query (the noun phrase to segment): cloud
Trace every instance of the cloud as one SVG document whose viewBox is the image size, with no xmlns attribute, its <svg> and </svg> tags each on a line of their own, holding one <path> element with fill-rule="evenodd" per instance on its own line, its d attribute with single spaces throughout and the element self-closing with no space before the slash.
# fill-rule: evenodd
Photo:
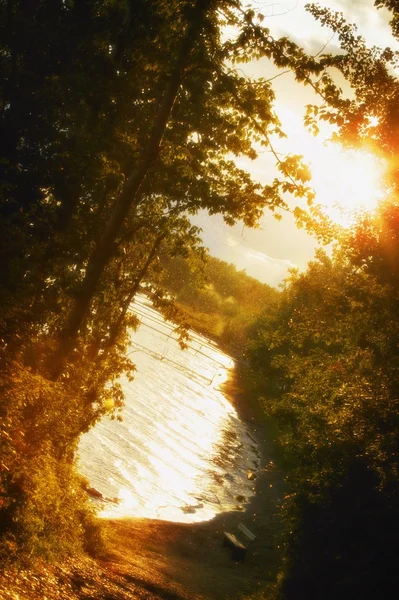
<svg viewBox="0 0 399 600">
<path fill-rule="evenodd" d="M 269 265 L 280 266 L 285 269 L 296 268 L 297 264 L 296 266 L 292 261 L 286 259 L 282 259 L 274 258 L 263 253 L 250 248 L 246 250 L 246 254 L 249 261 L 260 262 Z"/>
<path fill-rule="evenodd" d="M 263 226 L 256 229 L 244 229 L 241 223 L 232 228 L 227 226 L 220 215 L 209 216 L 204 210 L 191 219 L 194 223 L 202 228 L 202 236 L 204 244 L 209 248 L 211 255 L 235 265 L 238 270 L 245 270 L 247 274 L 269 285 L 277 286 L 287 277 L 289 269 L 294 268 L 305 269 L 309 260 L 313 258 L 316 244 L 314 239 L 307 235 L 305 231 L 297 229 L 293 220 L 289 215 L 285 215 L 280 223 L 265 214 Z"/>
<path fill-rule="evenodd" d="M 369 45 L 373 44 L 384 47 L 388 44 L 397 47 L 397 42 L 392 38 L 389 23 L 392 17 L 391 13 L 387 9 L 383 8 L 377 10 L 374 4 L 374 0 L 344 0 L 326 0 L 323 5 L 330 8 L 334 11 L 342 12 L 348 23 L 355 24 L 358 28 L 360 34 L 365 37 Z"/>
<path fill-rule="evenodd" d="M 248 244 L 245 239 L 223 232 L 219 230 L 217 245 L 211 244 L 211 253 L 216 255 L 227 262 L 234 263 L 238 270 L 243 270 L 249 275 L 273 286 L 278 286 L 283 279 L 287 277 L 289 269 L 296 268 L 296 264 L 288 259 L 277 258 L 255 249 Z"/>
<path fill-rule="evenodd" d="M 226 244 L 231 247 L 235 247 L 239 245 L 239 242 L 234 237 L 227 235 L 227 237 L 225 239 Z"/>
<path fill-rule="evenodd" d="M 277 4 L 271 4 L 266 0 L 254 0 L 254 4 L 266 17 L 264 22 L 271 30 L 273 36 L 286 36 L 295 41 L 312 55 L 318 53 L 331 36 L 331 31 L 327 28 L 321 26 L 305 8 L 308 0 L 282 0 Z M 374 0 L 323 0 L 322 6 L 337 12 L 342 12 L 347 22 L 356 24 L 361 35 L 365 37 L 369 45 L 375 45 L 383 47 L 388 45 L 395 49 L 399 48 L 398 41 L 392 37 L 389 23 L 393 16 L 387 9 L 383 8 L 377 10 L 374 5 Z M 332 53 L 338 49 L 329 45 L 326 50 Z M 273 10 L 266 7 L 273 6 Z"/>
</svg>

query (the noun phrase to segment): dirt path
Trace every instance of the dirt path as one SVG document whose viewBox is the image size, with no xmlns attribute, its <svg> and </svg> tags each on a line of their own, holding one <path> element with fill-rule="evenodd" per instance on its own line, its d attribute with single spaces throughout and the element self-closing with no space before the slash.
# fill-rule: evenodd
<svg viewBox="0 0 399 600">
<path fill-rule="evenodd" d="M 258 513 L 225 513 L 206 523 L 188 525 L 149 520 L 124 519 L 110 522 L 111 554 L 108 565 L 114 572 L 149 590 L 161 592 L 161 597 L 170 598 L 208 600 L 223 600 L 251 593 L 264 587 L 274 581 L 276 564 L 275 537 L 276 526 L 274 522 L 272 504 L 266 500 L 261 504 L 256 502 Z M 232 561 L 231 550 L 222 545 L 224 531 L 236 531 L 239 522 L 243 522 L 257 537 L 250 545 L 245 562 Z M 267 496 L 276 478 L 275 474 L 264 474 L 262 486 Z"/>
</svg>

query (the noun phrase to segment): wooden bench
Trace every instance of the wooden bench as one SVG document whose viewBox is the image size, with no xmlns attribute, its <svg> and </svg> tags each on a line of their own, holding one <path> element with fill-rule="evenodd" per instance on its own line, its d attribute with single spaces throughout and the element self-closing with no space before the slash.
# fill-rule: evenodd
<svg viewBox="0 0 399 600">
<path fill-rule="evenodd" d="M 246 553 L 249 543 L 257 537 L 253 533 L 248 530 L 241 522 L 238 526 L 240 533 L 236 535 L 226 532 L 224 534 L 223 545 L 232 548 L 232 560 L 244 560 L 246 556 Z M 245 546 L 240 539 L 241 534 L 245 535 L 246 539 Z"/>
</svg>

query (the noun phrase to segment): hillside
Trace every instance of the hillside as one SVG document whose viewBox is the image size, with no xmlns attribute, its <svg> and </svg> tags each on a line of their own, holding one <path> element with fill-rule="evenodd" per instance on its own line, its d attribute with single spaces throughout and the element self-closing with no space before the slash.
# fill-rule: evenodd
<svg viewBox="0 0 399 600">
<path fill-rule="evenodd" d="M 205 262 L 197 261 L 193 263 L 180 257 L 169 259 L 164 258 L 164 265 L 166 272 L 164 278 L 164 285 L 176 298 L 179 306 L 188 319 L 191 326 L 196 329 L 214 339 L 229 351 L 235 354 L 239 352 L 246 340 L 246 329 L 254 323 L 260 315 L 271 312 L 279 296 L 279 291 L 247 275 L 245 271 L 240 271 L 233 265 L 206 254 Z"/>
</svg>

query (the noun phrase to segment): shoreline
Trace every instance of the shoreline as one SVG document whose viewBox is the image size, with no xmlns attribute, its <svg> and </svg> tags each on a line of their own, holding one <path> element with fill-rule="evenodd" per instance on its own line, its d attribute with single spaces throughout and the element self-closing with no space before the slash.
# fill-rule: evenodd
<svg viewBox="0 0 399 600">
<path fill-rule="evenodd" d="M 233 367 L 226 382 L 221 386 L 221 390 L 235 409 L 239 418 L 247 427 L 252 438 L 256 442 L 259 453 L 260 463 L 255 473 L 256 477 L 254 481 L 255 493 L 245 507 L 244 515 L 251 515 L 251 519 L 261 512 L 266 495 L 276 503 L 281 498 L 284 486 L 281 470 L 276 466 L 275 462 L 277 451 L 274 433 L 265 413 L 257 400 L 245 397 L 237 381 L 238 375 Z"/>
<path fill-rule="evenodd" d="M 283 484 L 281 472 L 275 466 L 273 460 L 273 444 L 265 417 L 263 421 L 259 419 L 264 413 L 260 406 L 258 411 L 244 398 L 237 387 L 236 374 L 233 368 L 228 379 L 221 387 L 222 392 L 235 409 L 240 420 L 247 425 L 249 434 L 256 443 L 259 453 L 259 464 L 254 481 L 254 494 L 244 506 L 246 510 L 220 513 L 210 520 L 191 524 L 171 522 L 152 519 L 128 518 L 112 519 L 107 521 L 112 540 L 110 563 L 113 569 L 121 573 L 128 571 L 134 573 L 136 580 L 146 587 L 153 585 L 166 594 L 165 598 L 209 600 L 223 600 L 245 594 L 249 595 L 261 589 L 274 584 L 279 563 L 276 538 L 279 530 L 275 507 L 282 494 Z M 232 561 L 230 549 L 223 547 L 223 532 L 227 531 L 237 534 L 238 523 L 242 523 L 257 537 L 249 546 L 245 562 Z M 153 565 L 150 579 L 147 572 L 148 560 Z"/>
<path fill-rule="evenodd" d="M 259 464 L 253 484 L 255 493 L 244 506 L 246 511 L 234 511 L 221 513 L 209 521 L 188 524 L 140 518 L 101 519 L 106 531 L 106 555 L 95 559 L 84 556 L 76 556 L 56 566 L 41 563 L 27 570 L 11 571 L 0 577 L 0 596 L 6 600 L 13 600 L 17 597 L 34 600 L 45 597 L 49 600 L 131 600 L 225 600 L 240 597 L 249 598 L 260 590 L 274 586 L 279 563 L 277 544 L 279 525 L 275 507 L 283 492 L 283 477 L 272 461 L 273 455 L 273 444 L 266 417 L 262 418 L 263 410 L 245 397 L 237 386 L 237 376 L 233 368 L 229 377 L 221 387 L 222 392 L 235 409 L 240 420 L 245 423 L 259 450 Z M 250 545 L 244 562 L 232 561 L 231 548 L 223 547 L 223 532 L 227 531 L 236 534 L 239 523 L 243 523 L 257 537 Z"/>
</svg>

